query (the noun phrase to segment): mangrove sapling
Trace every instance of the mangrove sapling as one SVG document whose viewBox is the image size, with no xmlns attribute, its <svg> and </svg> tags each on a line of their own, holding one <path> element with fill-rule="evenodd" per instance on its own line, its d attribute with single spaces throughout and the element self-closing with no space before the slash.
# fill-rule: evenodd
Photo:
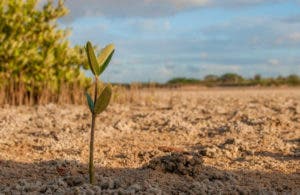
<svg viewBox="0 0 300 195">
<path fill-rule="evenodd" d="M 95 124 L 96 116 L 105 110 L 108 105 L 111 98 L 112 90 L 110 85 L 105 85 L 99 96 L 98 95 L 98 84 L 100 75 L 105 69 L 108 65 L 113 55 L 114 51 L 114 45 L 112 44 L 108 45 L 102 49 L 98 59 L 97 59 L 93 48 L 91 43 L 87 42 L 86 46 L 86 50 L 89 66 L 94 76 L 94 99 L 92 99 L 90 95 L 86 92 L 86 96 L 88 105 L 92 116 L 90 142 L 89 165 L 89 179 L 91 184 L 94 184 L 95 177 L 94 174 L 94 136 Z"/>
</svg>

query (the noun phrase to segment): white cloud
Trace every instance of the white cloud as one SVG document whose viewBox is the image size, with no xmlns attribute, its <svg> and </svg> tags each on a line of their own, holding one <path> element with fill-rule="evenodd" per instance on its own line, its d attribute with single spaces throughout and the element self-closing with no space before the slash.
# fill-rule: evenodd
<svg viewBox="0 0 300 195">
<path fill-rule="evenodd" d="M 231 6 L 243 6 L 264 3 L 274 3 L 280 1 L 273 1 L 255 0 L 251 1 L 233 0 L 212 0 L 204 1 L 188 0 L 184 1 L 172 0 L 139 0 L 105 1 L 87 0 L 83 3 L 79 0 L 69 0 L 67 4 L 74 7 L 70 9 L 76 14 L 71 17 L 96 16 L 103 15 L 107 17 L 92 19 L 93 22 L 85 22 L 92 20 L 88 18 L 72 23 L 77 25 L 76 33 L 73 37 L 79 43 L 85 42 L 86 39 L 95 40 L 95 44 L 114 42 L 119 50 L 114 57 L 115 63 L 108 70 L 105 77 L 110 81 L 121 82 L 154 80 L 163 82 L 173 77 L 182 76 L 198 78 L 207 74 L 222 74 L 226 72 L 234 72 L 246 76 L 250 76 L 259 73 L 266 76 L 285 75 L 295 72 L 300 69 L 298 57 L 300 32 L 300 23 L 283 20 L 286 15 L 262 17 L 255 15 L 233 13 L 234 18 L 217 21 L 212 19 L 208 24 L 198 25 L 192 19 L 182 24 L 177 23 L 176 19 L 180 17 L 159 17 L 167 16 L 197 8 L 213 6 L 223 6 L 227 9 Z M 96 21 L 105 26 L 92 25 Z M 88 2 L 94 2 L 94 5 L 90 6 Z"/>
<path fill-rule="evenodd" d="M 237 8 L 246 6 L 250 6 L 262 4 L 266 3 L 270 4 L 284 2 L 287 0 L 120 0 L 66 0 L 66 5 L 71 11 L 69 15 L 65 21 L 74 19 L 86 16 L 95 16 L 118 17 L 161 17 L 168 16 L 172 15 L 192 9 L 201 8 L 216 7 Z M 290 0 L 293 2 L 298 0 Z M 43 3 L 46 0 L 42 0 Z"/>
<path fill-rule="evenodd" d="M 268 64 L 272 65 L 276 66 L 274 65 L 279 65 L 280 63 L 281 62 L 277 59 L 269 59 L 268 62 Z"/>
<path fill-rule="evenodd" d="M 291 41 L 300 42 L 300 32 L 294 32 L 292 33 L 291 33 L 287 36 L 289 40 L 290 39 Z"/>
<path fill-rule="evenodd" d="M 71 20 L 82 17 L 87 16 L 95 16 L 118 17 L 155 17 L 159 17 L 173 15 L 177 13 L 191 8 L 200 7 L 206 6 L 211 0 L 121 0 L 123 1 L 117 0 L 66 0 L 66 6 L 70 9 L 71 13 L 67 16 L 67 20 Z"/>
<path fill-rule="evenodd" d="M 158 4 L 162 3 L 163 4 L 165 3 L 175 7 L 178 9 L 180 9 L 193 6 L 204 6 L 208 5 L 211 1 L 212 0 L 145 0 L 143 1 L 147 4 Z"/>
<path fill-rule="evenodd" d="M 298 45 L 300 41 L 300 32 L 286 32 L 284 33 L 275 40 L 275 43 L 278 45 L 290 45 L 290 46 L 294 45 Z"/>
<path fill-rule="evenodd" d="M 203 64 L 199 66 L 202 67 L 203 73 L 204 73 L 203 76 L 207 74 L 219 74 L 217 75 L 223 74 L 227 72 L 239 73 L 241 70 L 241 66 L 239 65 L 232 65 L 216 64 Z"/>
<path fill-rule="evenodd" d="M 206 52 L 201 52 L 200 55 L 201 59 L 206 59 L 208 57 L 208 53 Z"/>
<path fill-rule="evenodd" d="M 163 32 L 167 31 L 171 29 L 171 25 L 169 21 L 167 20 L 149 19 L 133 19 L 128 22 L 128 23 L 130 26 L 140 31 L 146 32 L 149 33 L 158 32 L 156 33 Z"/>
<path fill-rule="evenodd" d="M 173 75 L 174 74 L 172 69 L 169 68 L 165 66 L 162 66 L 159 70 L 160 77 L 163 78 L 171 78 Z"/>
</svg>

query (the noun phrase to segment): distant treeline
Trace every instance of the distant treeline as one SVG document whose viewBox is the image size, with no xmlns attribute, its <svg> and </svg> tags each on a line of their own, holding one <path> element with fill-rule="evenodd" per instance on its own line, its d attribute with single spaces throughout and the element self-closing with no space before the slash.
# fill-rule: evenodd
<svg viewBox="0 0 300 195">
<path fill-rule="evenodd" d="M 256 75 L 252 78 L 245 78 L 240 75 L 233 73 L 227 73 L 220 76 L 216 75 L 208 75 L 203 78 L 204 79 L 186 78 L 184 77 L 174 78 L 168 81 L 166 84 L 175 85 L 195 85 L 195 84 L 209 87 L 220 86 L 285 86 L 283 85 L 290 86 L 300 86 L 300 78 L 299 76 L 295 74 L 284 77 L 283 76 L 279 76 L 275 78 L 265 78 L 258 74 Z"/>
</svg>

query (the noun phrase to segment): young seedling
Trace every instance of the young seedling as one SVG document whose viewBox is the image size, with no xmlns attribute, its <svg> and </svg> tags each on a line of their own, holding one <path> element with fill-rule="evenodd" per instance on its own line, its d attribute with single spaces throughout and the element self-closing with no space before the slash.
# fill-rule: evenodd
<svg viewBox="0 0 300 195">
<path fill-rule="evenodd" d="M 103 89 L 100 95 L 98 97 L 98 84 L 99 80 L 98 78 L 103 71 L 105 70 L 109 63 L 112 57 L 115 50 L 113 44 L 108 45 L 102 49 L 98 59 L 97 59 L 95 54 L 91 43 L 87 42 L 86 46 L 86 50 L 89 66 L 94 76 L 94 99 L 92 99 L 90 95 L 86 92 L 86 96 L 88 105 L 91 113 L 92 113 L 92 119 L 90 141 L 89 166 L 89 179 L 91 184 L 94 184 L 94 157 L 94 136 L 95 122 L 96 116 L 105 110 L 109 103 L 112 94 L 112 90 L 110 85 L 106 85 Z"/>
</svg>

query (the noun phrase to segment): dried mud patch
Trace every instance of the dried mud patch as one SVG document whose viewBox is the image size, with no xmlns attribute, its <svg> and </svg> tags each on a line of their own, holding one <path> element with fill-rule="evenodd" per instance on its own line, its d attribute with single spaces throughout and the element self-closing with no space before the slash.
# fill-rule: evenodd
<svg viewBox="0 0 300 195">
<path fill-rule="evenodd" d="M 97 183 L 93 186 L 88 184 L 87 166 L 90 123 L 90 117 L 87 106 L 76 107 L 69 105 L 62 106 L 50 104 L 45 106 L 27 107 L 17 107 L 5 106 L 0 109 L 0 193 L 11 194 L 25 193 L 72 194 L 190 194 L 214 194 L 223 193 L 227 194 L 280 193 L 296 194 L 300 192 L 300 145 L 299 141 L 300 117 L 300 89 L 232 90 L 179 90 L 175 91 L 167 90 L 143 91 L 139 101 L 120 105 L 114 104 L 97 119 L 95 142 L 95 162 Z M 153 102 L 147 104 L 150 95 Z"/>
</svg>

